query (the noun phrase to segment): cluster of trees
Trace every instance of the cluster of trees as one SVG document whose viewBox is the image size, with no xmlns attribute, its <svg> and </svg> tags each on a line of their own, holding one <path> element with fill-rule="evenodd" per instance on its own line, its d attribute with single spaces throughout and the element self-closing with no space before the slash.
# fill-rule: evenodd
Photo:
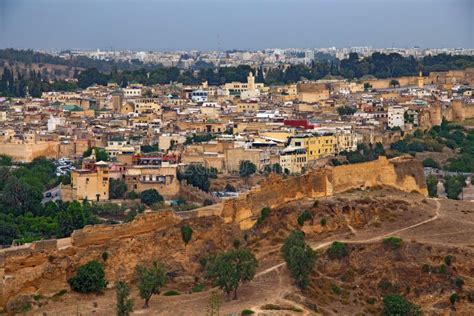
<svg viewBox="0 0 474 316">
<path fill-rule="evenodd" d="M 209 179 L 213 178 L 213 179 L 217 178 L 217 168 L 205 168 L 204 166 L 197 164 L 191 164 L 186 167 L 184 171 L 178 173 L 178 180 L 186 180 L 188 184 L 196 187 L 208 193 L 210 186 L 210 181 Z"/>
<path fill-rule="evenodd" d="M 376 143 L 375 146 L 371 144 L 368 145 L 364 144 L 357 144 L 357 151 L 345 151 L 341 152 L 341 155 L 345 156 L 348 162 L 352 164 L 353 163 L 357 163 L 376 160 L 380 156 L 385 155 L 385 151 L 381 143 Z M 337 160 L 333 161 L 333 163 L 338 164 Z"/>
<path fill-rule="evenodd" d="M 309 278 L 314 268 L 316 258 L 316 254 L 312 248 L 305 242 L 305 233 L 299 230 L 294 230 L 285 241 L 281 249 L 282 255 L 292 276 L 295 281 L 297 288 L 304 289 L 309 285 Z"/>
<path fill-rule="evenodd" d="M 50 91 L 54 86 L 58 88 L 63 88 L 64 86 L 59 83 L 55 85 L 50 84 L 47 80 L 43 80 L 41 73 L 36 71 L 32 70 L 24 74 L 19 73 L 8 67 L 3 67 L 3 73 L 0 77 L 0 96 L 13 97 L 23 97 L 27 95 L 27 93 L 34 97 L 40 97 L 43 91 Z"/>
</svg>

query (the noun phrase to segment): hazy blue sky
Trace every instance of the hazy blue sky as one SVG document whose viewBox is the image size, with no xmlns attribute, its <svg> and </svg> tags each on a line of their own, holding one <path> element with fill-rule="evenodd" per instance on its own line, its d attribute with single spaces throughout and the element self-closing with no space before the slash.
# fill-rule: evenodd
<svg viewBox="0 0 474 316">
<path fill-rule="evenodd" d="M 194 49 L 204 50 L 219 49 L 255 49 L 277 47 L 344 47 L 348 46 L 399 47 L 474 47 L 474 0 L 0 0 L 0 47 L 51 49 L 77 48 L 84 49 L 108 49 L 163 50 Z"/>
</svg>

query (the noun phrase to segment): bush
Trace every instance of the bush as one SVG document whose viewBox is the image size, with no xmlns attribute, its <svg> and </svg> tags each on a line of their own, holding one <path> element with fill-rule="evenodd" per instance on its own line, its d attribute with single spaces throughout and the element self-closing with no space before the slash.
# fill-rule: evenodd
<svg viewBox="0 0 474 316">
<path fill-rule="evenodd" d="M 335 241 L 336 242 L 333 242 L 329 248 L 328 247 L 327 253 L 330 259 L 342 259 L 342 258 L 347 256 L 348 254 L 348 252 L 347 245 L 343 243 Z"/>
<path fill-rule="evenodd" d="M 455 280 L 455 286 L 460 289 L 462 289 L 462 288 L 464 284 L 464 280 L 462 278 L 458 277 Z"/>
<path fill-rule="evenodd" d="M 165 296 L 176 296 L 181 294 L 177 291 L 173 290 L 170 290 L 162 294 Z"/>
<path fill-rule="evenodd" d="M 447 266 L 450 266 L 451 265 L 453 260 L 453 256 L 452 255 L 448 255 L 444 257 L 444 261 Z"/>
<path fill-rule="evenodd" d="M 388 295 L 383 298 L 383 315 L 388 316 L 403 315 L 412 316 L 416 316 L 421 315 L 420 308 L 415 305 L 407 300 L 403 297 L 399 295 Z"/>
<path fill-rule="evenodd" d="M 196 283 L 198 284 L 194 285 L 192 289 L 190 290 L 194 293 L 202 292 L 205 288 L 205 285 L 201 283 Z"/>
<path fill-rule="evenodd" d="M 438 181 L 436 177 L 432 175 L 429 175 L 426 180 L 427 187 L 428 191 L 430 197 L 437 197 L 437 185 Z"/>
<path fill-rule="evenodd" d="M 422 161 L 423 167 L 429 167 L 433 168 L 440 169 L 440 166 L 434 159 L 430 158 L 427 158 Z"/>
<path fill-rule="evenodd" d="M 106 251 L 104 251 L 101 256 L 104 262 L 105 262 L 107 261 L 109 257 L 109 253 Z"/>
<path fill-rule="evenodd" d="M 385 238 L 383 241 L 384 246 L 388 247 L 392 249 L 396 249 L 400 248 L 401 245 L 403 241 L 402 240 L 402 239 L 395 237 L 387 237 L 389 238 Z"/>
<path fill-rule="evenodd" d="M 254 311 L 248 309 L 244 309 L 241 313 L 241 315 L 249 315 L 254 314 Z"/>
<path fill-rule="evenodd" d="M 141 202 L 149 206 L 150 206 L 156 203 L 161 202 L 164 200 L 162 196 L 159 194 L 157 190 L 153 189 L 151 189 L 141 192 L 140 196 Z"/>
<path fill-rule="evenodd" d="M 131 191 L 130 193 L 129 191 L 128 197 L 129 199 L 134 200 L 139 198 L 140 196 L 137 192 L 133 191 Z"/>
<path fill-rule="evenodd" d="M 73 290 L 82 293 L 102 293 L 106 287 L 107 283 L 105 279 L 105 274 L 103 266 L 99 261 L 93 260 L 84 265 L 80 266 L 77 271 L 76 276 L 72 277 L 68 281 Z"/>
<path fill-rule="evenodd" d="M 438 271 L 440 274 L 446 274 L 447 272 L 447 266 L 445 264 L 441 264 Z"/>
<path fill-rule="evenodd" d="M 261 225 L 265 219 L 269 216 L 270 210 L 268 207 L 266 207 L 262 209 L 259 217 L 257 220 L 257 226 Z"/>
<path fill-rule="evenodd" d="M 128 316 L 133 310 L 133 300 L 129 299 L 130 290 L 128 285 L 124 281 L 120 281 L 117 283 L 116 290 L 116 304 L 117 316 Z"/>
<path fill-rule="evenodd" d="M 453 293 L 452 295 L 451 293 L 450 300 L 451 304 L 453 305 L 457 302 L 459 302 L 460 298 L 458 294 L 457 293 Z"/>
<path fill-rule="evenodd" d="M 323 227 L 324 226 L 328 223 L 327 222 L 325 218 L 321 218 L 320 223 Z"/>
<path fill-rule="evenodd" d="M 297 221 L 299 226 L 303 226 L 305 222 L 312 219 L 313 217 L 313 215 L 309 212 L 306 210 L 299 215 Z"/>
</svg>

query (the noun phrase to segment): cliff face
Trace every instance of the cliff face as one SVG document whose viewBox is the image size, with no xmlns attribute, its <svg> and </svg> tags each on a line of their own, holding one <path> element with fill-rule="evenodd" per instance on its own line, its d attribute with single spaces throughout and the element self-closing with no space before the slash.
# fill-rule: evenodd
<svg viewBox="0 0 474 316">
<path fill-rule="evenodd" d="M 14 302 L 16 298 L 24 294 L 38 294 L 50 296 L 64 289 L 68 289 L 67 279 L 73 275 L 78 266 L 92 260 L 102 261 L 102 253 L 107 252 L 109 257 L 104 263 L 108 280 L 111 284 L 118 279 L 133 280 L 133 270 L 137 263 L 144 261 L 161 260 L 169 271 L 183 278 L 192 278 L 199 268 L 198 260 L 208 254 L 230 247 L 234 239 L 241 236 L 245 230 L 253 226 L 263 207 L 276 208 L 288 202 L 306 197 L 315 198 L 328 196 L 349 190 L 379 186 L 389 186 L 407 192 L 417 192 L 426 196 L 427 192 L 421 164 L 410 158 L 400 158 L 389 160 L 383 157 L 375 161 L 315 170 L 304 175 L 285 179 L 275 176 L 270 178 L 261 186 L 238 198 L 178 215 L 171 212 L 158 212 L 141 215 L 130 223 L 111 226 L 99 225 L 88 227 L 74 232 L 70 238 L 37 242 L 30 245 L 8 249 L 0 250 L 0 306 L 4 307 Z M 194 230 L 191 243 L 185 249 L 180 230 L 184 217 Z M 350 220 L 357 222 L 358 213 L 348 213 Z"/>
</svg>

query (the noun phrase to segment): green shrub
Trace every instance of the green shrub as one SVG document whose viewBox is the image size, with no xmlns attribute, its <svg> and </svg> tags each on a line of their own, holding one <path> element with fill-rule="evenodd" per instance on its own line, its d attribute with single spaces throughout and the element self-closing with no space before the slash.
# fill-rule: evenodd
<svg viewBox="0 0 474 316">
<path fill-rule="evenodd" d="M 383 315 L 386 316 L 404 315 L 409 316 L 416 316 L 421 315 L 420 308 L 415 305 L 403 297 L 399 295 L 388 295 L 383 298 Z"/>
<path fill-rule="evenodd" d="M 241 313 L 241 315 L 250 315 L 256 313 L 253 311 L 248 309 L 244 309 Z"/>
<path fill-rule="evenodd" d="M 396 249 L 400 248 L 400 247 L 402 243 L 402 239 L 395 237 L 387 237 L 389 238 L 385 238 L 383 241 L 384 246 L 388 247 L 392 249 Z"/>
<path fill-rule="evenodd" d="M 447 272 L 447 266 L 445 264 L 441 264 L 439 268 L 438 272 L 442 274 L 446 274 Z"/>
<path fill-rule="evenodd" d="M 262 209 L 259 217 L 257 220 L 257 225 L 261 225 L 268 216 L 269 216 L 270 210 L 268 207 L 266 207 Z"/>
<path fill-rule="evenodd" d="M 107 283 L 105 279 L 105 274 L 103 266 L 99 261 L 93 260 L 79 267 L 75 276 L 69 279 L 68 281 L 73 290 L 82 293 L 102 293 L 106 287 Z"/>
<path fill-rule="evenodd" d="M 342 293 L 342 289 L 338 286 L 335 284 L 334 283 L 331 287 L 332 292 L 337 295 L 340 295 Z"/>
<path fill-rule="evenodd" d="M 192 291 L 194 293 L 201 292 L 205 289 L 205 285 L 201 283 L 197 283 L 197 284 L 193 286 Z"/>
<path fill-rule="evenodd" d="M 451 304 L 453 305 L 457 302 L 459 302 L 460 298 L 458 294 L 457 293 L 453 293 L 452 295 L 451 293 L 450 300 Z"/>
<path fill-rule="evenodd" d="M 107 261 L 109 257 L 109 253 L 106 251 L 104 251 L 101 256 L 104 262 L 105 262 Z"/>
<path fill-rule="evenodd" d="M 367 303 L 371 305 L 374 305 L 376 301 L 376 299 L 372 297 L 371 297 L 367 299 Z"/>
<path fill-rule="evenodd" d="M 458 277 L 455 280 L 455 286 L 460 289 L 462 289 L 462 288 L 464 284 L 464 280 L 462 278 Z"/>
<path fill-rule="evenodd" d="M 330 259 L 341 259 L 347 256 L 348 254 L 348 252 L 347 245 L 343 243 L 335 241 L 336 242 L 333 242 L 329 248 L 328 247 L 327 253 Z"/>
<path fill-rule="evenodd" d="M 177 291 L 173 290 L 170 290 L 162 294 L 165 296 L 176 296 L 181 294 Z"/>
<path fill-rule="evenodd" d="M 327 224 L 326 218 L 321 218 L 320 223 L 323 227 L 324 226 Z"/>
<path fill-rule="evenodd" d="M 448 255 L 444 257 L 444 261 L 447 266 L 451 266 L 453 260 L 453 256 L 452 255 Z"/>
<path fill-rule="evenodd" d="M 313 215 L 309 212 L 305 210 L 298 216 L 297 222 L 299 226 L 303 226 L 305 222 L 312 219 L 313 217 Z"/>
</svg>

